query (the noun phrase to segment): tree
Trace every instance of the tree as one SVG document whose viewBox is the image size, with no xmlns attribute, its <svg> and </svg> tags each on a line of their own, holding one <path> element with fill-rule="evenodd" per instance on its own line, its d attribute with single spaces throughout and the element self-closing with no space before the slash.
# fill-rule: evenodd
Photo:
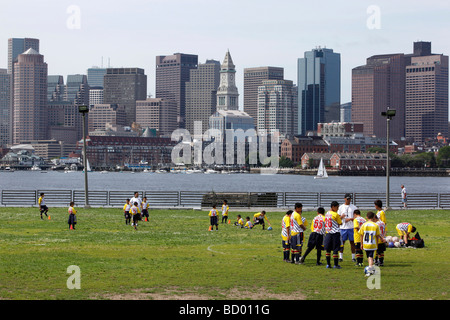
<svg viewBox="0 0 450 320">
<path fill-rule="evenodd" d="M 444 168 L 450 166 L 450 146 L 446 146 L 441 148 L 440 149 L 437 158 L 437 165 Z"/>
<path fill-rule="evenodd" d="M 293 163 L 291 159 L 286 157 L 287 156 L 281 156 L 279 160 L 279 166 L 282 167 L 293 167 Z"/>
</svg>

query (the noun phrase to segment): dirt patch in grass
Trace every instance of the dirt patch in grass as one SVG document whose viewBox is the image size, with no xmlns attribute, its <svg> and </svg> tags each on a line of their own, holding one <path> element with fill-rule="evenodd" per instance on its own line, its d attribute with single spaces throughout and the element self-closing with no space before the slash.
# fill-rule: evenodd
<svg viewBox="0 0 450 320">
<path fill-rule="evenodd" d="M 217 289 L 194 288 L 191 290 L 174 287 L 169 288 L 147 289 L 132 290 L 130 293 L 116 294 L 107 294 L 94 297 L 94 299 L 123 300 L 303 300 L 307 298 L 303 293 L 296 292 L 292 294 L 283 294 L 273 293 L 264 288 L 255 288 L 251 289 L 247 288 Z M 212 291 L 214 293 L 207 293 Z"/>
</svg>

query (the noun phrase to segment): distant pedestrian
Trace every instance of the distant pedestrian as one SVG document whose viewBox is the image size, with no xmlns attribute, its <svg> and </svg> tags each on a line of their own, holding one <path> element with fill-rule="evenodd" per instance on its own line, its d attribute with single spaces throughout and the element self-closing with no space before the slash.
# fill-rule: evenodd
<svg viewBox="0 0 450 320">
<path fill-rule="evenodd" d="M 406 189 L 402 183 L 401 188 L 402 189 L 401 194 L 403 206 L 404 209 L 407 209 L 407 193 Z"/>
</svg>

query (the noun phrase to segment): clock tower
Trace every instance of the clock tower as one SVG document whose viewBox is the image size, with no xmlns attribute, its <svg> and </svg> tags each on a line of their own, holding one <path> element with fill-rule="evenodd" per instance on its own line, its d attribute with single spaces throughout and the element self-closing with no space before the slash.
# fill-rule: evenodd
<svg viewBox="0 0 450 320">
<path fill-rule="evenodd" d="M 238 101 L 239 95 L 238 90 L 235 83 L 235 77 L 236 71 L 229 51 L 227 51 L 223 63 L 221 64 L 220 77 L 220 84 L 217 90 L 217 110 L 239 110 L 239 106 Z"/>
</svg>

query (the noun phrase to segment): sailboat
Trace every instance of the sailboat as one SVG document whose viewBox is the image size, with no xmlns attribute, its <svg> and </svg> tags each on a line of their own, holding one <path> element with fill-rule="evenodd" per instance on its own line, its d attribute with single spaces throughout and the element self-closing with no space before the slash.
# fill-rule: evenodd
<svg viewBox="0 0 450 320">
<path fill-rule="evenodd" d="M 314 178 L 315 179 L 324 179 L 328 178 L 328 173 L 327 175 L 326 169 L 323 163 L 323 158 L 321 158 L 317 174 Z"/>
</svg>

